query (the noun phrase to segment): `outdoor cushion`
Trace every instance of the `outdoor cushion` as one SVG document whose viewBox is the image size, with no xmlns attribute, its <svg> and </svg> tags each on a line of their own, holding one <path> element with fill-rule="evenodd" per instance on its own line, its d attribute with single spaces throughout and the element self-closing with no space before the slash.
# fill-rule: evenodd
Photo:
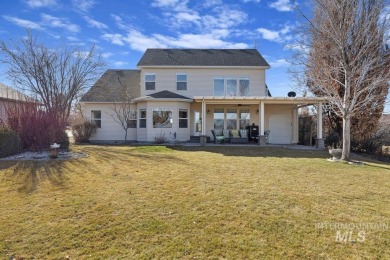
<svg viewBox="0 0 390 260">
<path fill-rule="evenodd" d="M 215 131 L 215 135 L 218 136 L 223 136 L 223 134 L 222 130 L 213 130 Z"/>
<path fill-rule="evenodd" d="M 230 131 L 228 130 L 223 130 L 223 135 L 225 139 L 229 139 L 230 137 Z"/>
<path fill-rule="evenodd" d="M 247 138 L 248 137 L 247 130 L 240 130 L 240 134 L 241 138 Z"/>
<path fill-rule="evenodd" d="M 230 131 L 231 133 L 232 138 L 240 138 L 239 131 L 237 130 L 232 130 Z"/>
</svg>

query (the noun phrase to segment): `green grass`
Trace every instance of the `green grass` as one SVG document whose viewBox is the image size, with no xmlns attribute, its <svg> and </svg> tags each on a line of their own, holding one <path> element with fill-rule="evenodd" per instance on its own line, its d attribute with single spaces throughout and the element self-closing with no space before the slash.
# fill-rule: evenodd
<svg viewBox="0 0 390 260">
<path fill-rule="evenodd" d="M 123 146 L 72 146 L 73 150 L 86 152 L 90 157 L 68 161 L 30 162 L 0 161 L 0 259 L 7 259 L 12 255 L 32 259 L 63 259 L 68 256 L 72 259 L 148 259 L 153 258 L 170 259 L 174 258 L 187 259 L 223 258 L 230 259 L 294 259 L 299 258 L 322 259 L 390 259 L 390 229 L 365 229 L 365 242 L 335 242 L 336 230 L 315 228 L 317 223 L 365 223 L 390 224 L 390 165 L 372 162 L 363 166 L 327 162 L 325 158 L 331 157 L 324 151 L 308 151 L 255 147 L 238 147 L 168 148 L 160 146 L 127 147 Z M 353 230 L 354 240 L 359 230 Z"/>
</svg>

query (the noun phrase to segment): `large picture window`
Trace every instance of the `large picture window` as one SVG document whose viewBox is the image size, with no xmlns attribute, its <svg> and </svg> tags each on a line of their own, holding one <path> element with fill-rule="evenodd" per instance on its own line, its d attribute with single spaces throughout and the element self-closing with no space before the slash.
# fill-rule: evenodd
<svg viewBox="0 0 390 260">
<path fill-rule="evenodd" d="M 139 112 L 139 128 L 146 128 L 146 109 L 140 109 Z"/>
<path fill-rule="evenodd" d="M 155 90 L 155 86 L 156 84 L 155 80 L 156 78 L 155 74 L 145 74 L 145 90 Z"/>
<path fill-rule="evenodd" d="M 237 110 L 235 109 L 227 109 L 226 117 L 227 125 L 227 129 L 231 130 L 236 129 L 237 129 Z"/>
<path fill-rule="evenodd" d="M 153 110 L 153 127 L 156 128 L 172 128 L 172 122 L 173 124 L 172 115 L 172 110 L 170 109 L 160 108 L 156 108 L 154 109 Z"/>
<path fill-rule="evenodd" d="M 216 130 L 220 130 L 224 129 L 224 109 L 214 109 L 214 129 Z"/>
<path fill-rule="evenodd" d="M 127 127 L 130 128 L 137 128 L 137 112 L 135 111 L 130 111 L 130 116 L 128 120 L 127 121 Z"/>
<path fill-rule="evenodd" d="M 177 79 L 177 90 L 187 90 L 187 74 L 185 73 L 179 73 L 176 75 Z"/>
<path fill-rule="evenodd" d="M 240 129 L 246 129 L 247 125 L 248 127 L 250 123 L 250 113 L 249 109 L 241 109 L 240 112 Z"/>
<path fill-rule="evenodd" d="M 92 110 L 91 113 L 91 123 L 97 124 L 95 125 L 99 128 L 101 128 L 101 111 L 99 110 Z"/>
<path fill-rule="evenodd" d="M 188 110 L 186 109 L 179 109 L 179 128 L 188 128 Z"/>
</svg>

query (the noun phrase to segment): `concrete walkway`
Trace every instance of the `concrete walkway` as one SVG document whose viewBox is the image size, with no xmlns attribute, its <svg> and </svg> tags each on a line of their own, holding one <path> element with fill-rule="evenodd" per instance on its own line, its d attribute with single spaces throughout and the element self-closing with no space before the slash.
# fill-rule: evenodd
<svg viewBox="0 0 390 260">
<path fill-rule="evenodd" d="M 211 143 L 207 143 L 204 147 L 252 147 L 265 148 L 269 147 L 280 148 L 298 150 L 319 150 L 319 149 L 313 146 L 296 145 L 294 144 L 289 145 L 273 144 L 268 144 L 265 146 L 259 146 L 259 145 L 255 143 L 243 144 L 232 144 L 228 143 L 220 144 Z M 185 142 L 181 143 L 177 143 L 177 145 L 178 145 L 189 147 L 200 147 L 202 146 L 198 143 L 188 143 Z"/>
</svg>

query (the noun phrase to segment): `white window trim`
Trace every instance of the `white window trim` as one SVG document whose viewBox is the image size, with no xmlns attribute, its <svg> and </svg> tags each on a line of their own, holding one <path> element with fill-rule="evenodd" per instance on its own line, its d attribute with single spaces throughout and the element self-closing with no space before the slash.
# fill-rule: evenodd
<svg viewBox="0 0 390 260">
<path fill-rule="evenodd" d="M 179 72 L 181 73 L 176 73 L 176 90 L 179 91 L 187 91 L 188 89 L 188 74 L 183 72 Z M 177 89 L 177 83 L 180 82 L 186 82 L 186 88 L 185 90 L 181 90 Z M 184 75 L 186 76 L 186 80 L 184 81 L 179 81 L 178 78 L 179 75 Z"/>
<path fill-rule="evenodd" d="M 144 76 L 144 86 L 145 90 L 149 90 L 147 89 L 146 88 L 146 83 L 149 82 L 154 82 L 154 91 L 156 88 L 156 73 L 145 73 Z M 154 76 L 154 81 L 152 81 L 146 80 L 147 75 L 148 76 Z"/>
<path fill-rule="evenodd" d="M 179 114 L 178 118 L 179 122 L 178 120 L 179 124 L 179 128 L 186 129 L 190 128 L 189 127 L 189 109 L 183 108 L 184 109 L 179 108 Z M 180 120 L 185 120 L 183 119 L 187 120 L 187 126 L 186 128 L 182 127 L 180 127 Z M 180 117 L 180 111 L 186 111 L 187 113 L 187 117 L 185 118 Z"/>
<path fill-rule="evenodd" d="M 95 121 L 100 121 L 100 127 L 98 126 L 97 128 L 101 128 L 102 126 L 102 115 L 101 110 L 91 110 L 91 123 L 95 123 Z M 101 116 L 99 117 L 101 118 L 96 118 L 94 117 L 94 113 L 92 112 L 96 112 L 99 111 Z"/>
<path fill-rule="evenodd" d="M 138 124 L 138 128 L 147 128 L 147 112 L 146 108 L 143 108 L 139 109 L 139 115 Z M 145 120 L 145 127 L 141 127 L 141 120 Z M 141 112 L 144 111 L 145 111 L 145 117 L 141 117 Z"/>
</svg>

